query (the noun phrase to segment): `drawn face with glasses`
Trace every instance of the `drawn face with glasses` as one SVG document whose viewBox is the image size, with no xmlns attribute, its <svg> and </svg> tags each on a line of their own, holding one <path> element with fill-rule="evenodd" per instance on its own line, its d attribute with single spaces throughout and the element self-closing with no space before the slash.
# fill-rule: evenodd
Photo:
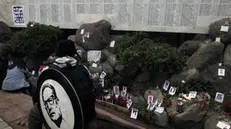
<svg viewBox="0 0 231 129">
<path fill-rule="evenodd" d="M 45 107 L 46 110 L 49 116 L 54 123 L 55 123 L 59 128 L 62 120 L 62 116 L 59 104 L 59 99 L 57 97 L 54 87 L 48 84 L 49 85 L 44 86 L 42 90 L 42 95 L 44 96 L 42 96 Z"/>
</svg>

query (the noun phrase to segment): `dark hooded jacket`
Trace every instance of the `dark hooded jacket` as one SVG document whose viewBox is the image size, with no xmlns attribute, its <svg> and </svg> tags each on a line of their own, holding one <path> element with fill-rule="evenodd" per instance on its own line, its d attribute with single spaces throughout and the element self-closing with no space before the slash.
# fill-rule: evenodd
<svg viewBox="0 0 231 129">
<path fill-rule="evenodd" d="M 95 107 L 95 96 L 93 93 L 93 81 L 91 77 L 91 75 L 88 69 L 77 60 L 74 56 L 76 53 L 77 55 L 76 50 L 73 42 L 69 40 L 61 40 L 58 44 L 56 54 L 57 58 L 56 58 L 54 63 L 49 66 L 51 68 L 57 69 L 58 70 L 65 75 L 72 84 L 74 87 L 77 93 L 82 105 L 85 126 L 87 126 L 90 121 L 96 116 Z M 37 96 L 33 96 L 33 100 L 35 104 L 38 100 Z"/>
</svg>

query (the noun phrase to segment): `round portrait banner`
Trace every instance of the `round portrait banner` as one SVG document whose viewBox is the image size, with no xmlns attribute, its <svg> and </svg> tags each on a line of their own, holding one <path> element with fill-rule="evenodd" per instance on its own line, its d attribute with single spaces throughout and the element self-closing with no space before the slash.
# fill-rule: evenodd
<svg viewBox="0 0 231 129">
<path fill-rule="evenodd" d="M 52 129 L 83 129 L 84 124 L 83 114 L 80 101 L 76 92 L 74 88 L 67 78 L 60 72 L 58 70 L 54 69 L 46 69 L 40 76 L 38 82 L 38 89 L 39 93 L 37 93 L 39 100 L 38 104 L 44 118 L 48 126 Z"/>
</svg>

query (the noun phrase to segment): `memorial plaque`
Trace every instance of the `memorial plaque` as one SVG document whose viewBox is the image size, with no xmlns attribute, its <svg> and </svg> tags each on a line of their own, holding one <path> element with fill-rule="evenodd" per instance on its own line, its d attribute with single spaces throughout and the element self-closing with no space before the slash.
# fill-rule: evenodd
<svg viewBox="0 0 231 129">
<path fill-rule="evenodd" d="M 22 27 L 26 27 L 26 24 L 30 21 L 34 21 L 47 24 L 52 24 L 61 28 L 65 28 L 75 29 L 79 28 L 81 24 L 86 23 L 90 23 L 98 21 L 102 19 L 108 20 L 113 26 L 112 30 L 147 31 L 171 32 L 194 33 L 208 33 L 209 25 L 213 22 L 218 20 L 222 18 L 226 18 L 231 16 L 231 0 L 22 0 L 13 2 L 8 0 L 1 0 L 7 2 L 2 2 L 1 6 L 5 7 L 11 5 L 19 5 L 24 6 L 27 12 L 29 13 L 25 13 L 24 16 L 25 23 Z M 18 26 L 12 22 L 12 14 L 9 10 L 3 9 L 0 13 L 0 20 L 6 22 L 9 26 L 13 27 Z M 70 24 L 63 24 L 68 23 Z"/>
</svg>

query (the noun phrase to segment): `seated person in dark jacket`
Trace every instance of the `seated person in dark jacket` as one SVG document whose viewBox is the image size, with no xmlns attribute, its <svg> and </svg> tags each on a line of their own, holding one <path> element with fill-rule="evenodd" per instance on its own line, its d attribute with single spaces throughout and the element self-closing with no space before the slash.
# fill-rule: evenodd
<svg viewBox="0 0 231 129">
<path fill-rule="evenodd" d="M 52 65 L 48 66 L 51 68 L 54 68 L 58 70 L 64 74 L 72 84 L 75 88 L 80 100 L 82 107 L 83 111 L 85 128 L 87 128 L 88 123 L 96 116 L 95 109 L 95 97 L 92 91 L 93 91 L 93 82 L 91 78 L 91 75 L 87 68 L 83 65 L 81 65 L 79 61 L 74 58 L 76 54 L 76 50 L 75 46 L 73 42 L 69 40 L 62 40 L 58 42 L 56 50 L 56 57 L 57 57 L 55 61 Z M 35 104 L 30 113 L 28 122 L 29 124 L 29 129 L 42 129 L 42 124 L 46 124 L 42 117 L 37 104 L 38 100 L 35 96 L 33 96 L 33 100 Z"/>
</svg>

